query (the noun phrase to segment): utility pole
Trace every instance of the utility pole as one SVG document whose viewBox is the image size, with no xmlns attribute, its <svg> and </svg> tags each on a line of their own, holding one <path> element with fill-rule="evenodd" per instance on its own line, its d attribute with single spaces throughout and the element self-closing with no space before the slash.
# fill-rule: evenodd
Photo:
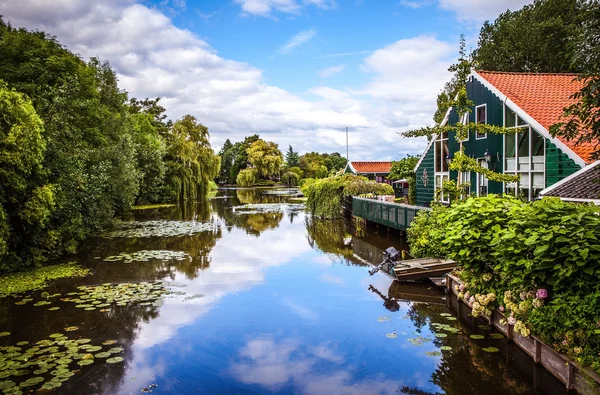
<svg viewBox="0 0 600 395">
<path fill-rule="evenodd" d="M 346 127 L 346 137 L 347 153 L 347 162 L 349 162 L 349 156 L 348 139 L 348 127 Z"/>
</svg>

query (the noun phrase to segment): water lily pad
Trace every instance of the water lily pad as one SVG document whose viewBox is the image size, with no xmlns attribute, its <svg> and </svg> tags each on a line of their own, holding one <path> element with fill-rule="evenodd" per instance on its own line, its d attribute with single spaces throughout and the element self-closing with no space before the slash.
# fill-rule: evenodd
<svg viewBox="0 0 600 395">
<path fill-rule="evenodd" d="M 52 304 L 50 303 L 52 302 L 47 301 L 40 301 L 34 304 L 32 305 L 36 307 Z"/>
<path fill-rule="evenodd" d="M 7 381 L 0 381 L 0 390 L 3 390 L 15 387 L 16 383 L 10 380 L 5 380 Z"/>
<path fill-rule="evenodd" d="M 88 311 L 96 310 L 96 308 L 94 307 L 87 307 L 83 310 Z"/>
<path fill-rule="evenodd" d="M 61 333 L 54 333 L 50 335 L 49 334 L 49 338 L 59 338 L 65 336 Z"/>
<path fill-rule="evenodd" d="M 483 351 L 490 353 L 494 353 L 499 351 L 499 349 L 495 347 L 485 347 L 487 348 L 482 348 Z"/>
<path fill-rule="evenodd" d="M 444 338 L 448 336 L 446 333 L 435 333 L 434 336 L 440 338 Z"/>
<path fill-rule="evenodd" d="M 395 332 L 390 333 L 386 334 L 386 337 L 393 339 L 398 337 L 398 334 Z"/>
<path fill-rule="evenodd" d="M 125 350 L 121 347 L 114 347 L 116 348 L 112 348 L 107 351 L 114 354 L 116 353 L 120 353 L 124 351 Z"/>
<path fill-rule="evenodd" d="M 111 356 L 112 354 L 109 352 L 103 352 L 95 354 L 95 358 L 101 358 L 99 359 L 106 358 L 107 358 Z"/>
<path fill-rule="evenodd" d="M 76 340 L 76 344 L 77 343 L 82 345 L 90 342 L 92 340 L 88 338 L 84 338 Z"/>
<path fill-rule="evenodd" d="M 86 351 L 90 353 L 93 353 L 101 350 L 103 348 L 100 346 L 91 346 L 86 348 Z"/>
<path fill-rule="evenodd" d="M 424 353 L 429 356 L 440 356 L 442 355 L 440 351 L 431 351 Z"/>
<path fill-rule="evenodd" d="M 79 361 L 76 363 L 80 366 L 86 366 L 91 364 L 94 363 L 94 359 L 83 359 Z"/>
<path fill-rule="evenodd" d="M 439 315 L 443 317 L 448 317 L 452 315 L 449 313 L 440 313 Z"/>
<path fill-rule="evenodd" d="M 48 381 L 50 382 L 46 382 L 41 388 L 45 390 L 52 390 L 60 387 L 63 384 L 59 381 Z"/>
<path fill-rule="evenodd" d="M 27 341 L 23 341 L 16 343 L 18 347 L 19 346 L 23 346 L 29 344 L 29 342 Z"/>
<path fill-rule="evenodd" d="M 3 337 L 8 336 L 12 333 L 8 332 L 0 332 L 0 337 Z"/>
<path fill-rule="evenodd" d="M 387 316 L 382 316 L 378 318 L 377 321 L 381 323 L 383 322 L 387 322 L 391 320 L 391 317 Z"/>
<path fill-rule="evenodd" d="M 446 351 L 452 350 L 452 347 L 450 346 L 441 346 L 440 349 Z"/>
<path fill-rule="evenodd" d="M 119 341 L 115 340 L 108 340 L 101 343 L 104 345 L 112 345 L 117 343 Z"/>
<path fill-rule="evenodd" d="M 470 335 L 470 338 L 478 340 L 484 339 L 486 337 L 482 335 L 473 334 L 475 335 Z"/>
<path fill-rule="evenodd" d="M 447 320 L 451 321 L 455 321 L 458 319 L 455 317 L 446 317 Z"/>
<path fill-rule="evenodd" d="M 52 307 L 47 310 L 51 311 L 55 311 L 60 309 L 60 307 L 56 306 L 54 307 Z"/>
<path fill-rule="evenodd" d="M 44 378 L 43 377 L 35 376 L 37 377 L 33 377 L 25 381 L 20 383 L 20 387 L 28 387 L 36 385 L 44 381 Z"/>
<path fill-rule="evenodd" d="M 505 337 L 502 334 L 498 333 L 494 333 L 490 334 L 490 337 L 494 339 L 502 339 Z"/>
<path fill-rule="evenodd" d="M 121 357 L 117 357 L 119 356 L 115 357 L 109 358 L 106 360 L 106 362 L 111 364 L 123 362 L 121 361 L 125 360 Z"/>
<path fill-rule="evenodd" d="M 75 331 L 79 329 L 79 327 L 77 326 L 70 326 L 63 329 L 68 332 L 72 331 Z"/>
</svg>

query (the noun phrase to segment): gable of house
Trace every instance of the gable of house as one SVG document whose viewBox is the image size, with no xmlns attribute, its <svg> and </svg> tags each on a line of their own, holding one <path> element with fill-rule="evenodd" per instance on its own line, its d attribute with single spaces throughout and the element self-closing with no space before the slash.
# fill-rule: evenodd
<svg viewBox="0 0 600 395">
<path fill-rule="evenodd" d="M 477 195 L 492 193 L 507 193 L 524 194 L 526 198 L 533 199 L 542 190 L 576 172 L 587 164 L 595 147 L 594 143 L 579 144 L 559 138 L 552 138 L 549 133 L 550 126 L 559 121 L 563 108 L 574 102 L 571 96 L 582 86 L 572 81 L 575 76 L 571 74 L 502 73 L 482 71 L 473 73 L 467 83 L 467 96 L 474 103 L 467 117 L 460 122 L 480 122 L 484 116 L 487 124 L 515 128 L 515 134 L 476 136 L 474 131 L 470 131 L 468 139 L 463 142 L 465 153 L 494 171 L 520 175 L 519 191 L 514 185 L 489 181 L 475 172 L 461 175 L 462 182 L 470 182 L 470 193 Z M 445 161 L 460 149 L 455 137 L 451 131 L 447 136 L 438 135 L 430 142 L 415 169 L 417 178 L 417 205 L 427 205 L 433 198 L 444 179 L 458 180 L 458 172 L 450 171 Z M 443 121 L 451 125 L 457 123 L 459 117 L 454 109 L 450 109 Z M 483 160 L 486 152 L 492 157 L 489 162 Z M 424 171 L 431 182 L 423 182 Z"/>
</svg>

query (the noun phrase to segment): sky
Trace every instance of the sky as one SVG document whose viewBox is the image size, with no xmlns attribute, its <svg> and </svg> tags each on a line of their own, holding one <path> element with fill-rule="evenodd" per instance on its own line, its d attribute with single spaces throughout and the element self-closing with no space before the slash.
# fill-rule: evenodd
<svg viewBox="0 0 600 395">
<path fill-rule="evenodd" d="M 85 59 L 95 56 L 108 61 L 118 74 L 120 87 L 136 98 L 159 97 L 171 120 L 189 113 L 210 129 L 212 145 L 218 150 L 227 138 L 234 142 L 257 132 L 263 139 L 275 141 L 284 152 L 290 144 L 298 152 L 346 152 L 346 126 L 348 129 L 350 160 L 394 160 L 423 152 L 426 140 L 401 138 L 399 132 L 432 124 L 437 95 L 452 75 L 446 69 L 456 59 L 460 35 L 464 33 L 469 48 L 475 48 L 480 27 L 485 20 L 492 20 L 508 9 L 515 10 L 532 1 L 521 0 L 101 0 L 0 0 L 0 14 L 14 26 L 43 31 L 57 37 L 65 46 Z"/>
</svg>

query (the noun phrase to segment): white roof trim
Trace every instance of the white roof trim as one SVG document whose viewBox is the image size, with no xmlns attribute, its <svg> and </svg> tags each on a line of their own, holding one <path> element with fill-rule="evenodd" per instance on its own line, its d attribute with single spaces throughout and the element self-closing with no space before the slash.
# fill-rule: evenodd
<svg viewBox="0 0 600 395">
<path fill-rule="evenodd" d="M 421 164 L 424 159 L 426 154 L 435 140 L 435 138 L 432 138 L 428 143 L 427 147 L 426 148 L 421 156 L 414 169 L 415 174 L 417 170 Z M 452 108 L 453 107 L 449 107 L 447 110 L 443 120 L 438 125 L 438 126 L 442 126 L 447 124 Z"/>
<path fill-rule="evenodd" d="M 568 146 L 558 139 L 551 136 L 549 131 L 517 105 L 497 88 L 476 72 L 476 71 L 472 71 L 471 76 L 476 78 L 480 82 L 488 89 L 501 99 L 507 106 L 523 119 L 538 132 L 548 139 L 578 164 L 583 168 L 587 165 L 583 159 L 571 150 Z"/>
<path fill-rule="evenodd" d="M 541 191 L 539 195 L 544 195 L 550 192 L 556 188 L 568 182 L 582 174 L 595 167 L 600 165 L 600 159 L 584 167 L 578 171 L 574 173 L 560 181 Z M 584 201 L 592 201 L 595 199 L 578 199 Z M 570 198 L 560 198 L 566 200 L 573 200 Z M 577 201 L 576 199 L 572 201 Z"/>
<path fill-rule="evenodd" d="M 347 164 L 345 168 L 344 169 L 344 173 L 346 173 L 346 171 L 348 168 L 349 167 L 351 172 L 355 174 L 357 174 L 357 172 L 354 168 L 351 163 L 351 161 L 347 161 Z"/>
<path fill-rule="evenodd" d="M 593 199 L 573 198 L 564 198 L 560 197 L 561 200 L 570 202 L 585 203 L 592 203 L 596 205 L 600 205 L 600 199 Z"/>
</svg>

